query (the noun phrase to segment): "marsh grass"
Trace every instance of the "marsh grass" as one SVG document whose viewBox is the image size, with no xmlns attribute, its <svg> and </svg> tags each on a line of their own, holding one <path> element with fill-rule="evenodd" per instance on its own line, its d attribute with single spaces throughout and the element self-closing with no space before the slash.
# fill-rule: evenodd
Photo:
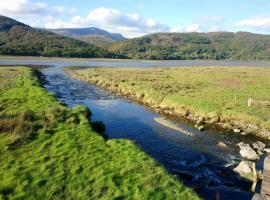
<svg viewBox="0 0 270 200">
<path fill-rule="evenodd" d="M 192 199 L 199 199 L 197 195 L 173 176 L 168 174 L 165 169 L 130 141 L 126 140 L 106 140 L 100 135 L 94 131 L 89 120 L 91 113 L 86 107 L 79 106 L 69 110 L 58 102 L 53 95 L 48 94 L 40 85 L 33 71 L 23 67 L 18 68 L 4 67 L 0 69 L 0 122 L 1 126 L 0 135 L 0 199 L 107 199 Z M 18 137 L 23 142 L 16 144 L 13 149 L 9 147 L 12 141 L 18 141 Z"/>
<path fill-rule="evenodd" d="M 201 116 L 205 117 L 209 121 L 223 123 L 225 128 L 227 126 L 231 129 L 238 123 L 244 126 L 254 125 L 265 132 L 264 137 L 270 137 L 270 105 L 270 68 L 242 67 L 181 67 L 177 68 L 149 68 L 145 69 L 137 68 L 95 68 L 81 69 L 77 70 L 73 68 L 68 70 L 74 77 L 100 86 L 122 94 L 126 96 L 131 97 L 155 108 L 168 109 L 177 115 L 184 116 L 192 114 L 195 118 Z M 252 104 L 248 107 L 248 99 L 252 98 Z M 256 134 L 256 129 L 250 133 Z"/>
</svg>

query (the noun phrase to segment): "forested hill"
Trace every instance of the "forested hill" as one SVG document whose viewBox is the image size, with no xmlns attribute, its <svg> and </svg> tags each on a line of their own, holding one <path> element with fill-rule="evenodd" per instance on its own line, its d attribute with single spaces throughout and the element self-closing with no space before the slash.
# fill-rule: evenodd
<svg viewBox="0 0 270 200">
<path fill-rule="evenodd" d="M 94 27 L 90 27 L 88 28 L 71 28 L 51 29 L 43 29 L 45 30 L 59 34 L 65 36 L 72 37 L 72 38 L 86 42 L 90 44 L 94 44 L 94 45 L 102 47 L 108 45 L 110 45 L 112 42 L 124 40 L 125 38 L 119 33 L 112 33 L 102 29 Z"/>
<path fill-rule="evenodd" d="M 211 33 L 158 33 L 115 43 L 107 48 L 109 51 L 126 55 L 130 58 L 143 59 L 222 59 L 245 60 L 270 60 L 270 35 L 266 35 L 254 34 L 246 32 L 239 32 L 235 33 L 227 32 L 215 32 Z"/>
<path fill-rule="evenodd" d="M 94 57 L 119 57 L 112 53 L 100 48 L 78 40 L 53 33 L 45 31 L 35 29 L 29 26 L 12 19 L 4 16 L 0 16 L 0 55 L 11 55 L 34 56 L 40 56 L 73 57 L 83 57 L 87 58 Z"/>
</svg>

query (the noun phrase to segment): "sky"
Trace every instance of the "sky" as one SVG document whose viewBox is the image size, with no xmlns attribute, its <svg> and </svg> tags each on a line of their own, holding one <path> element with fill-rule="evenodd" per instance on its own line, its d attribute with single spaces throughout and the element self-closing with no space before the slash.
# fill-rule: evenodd
<svg viewBox="0 0 270 200">
<path fill-rule="evenodd" d="M 70 1 L 58 0 L 0 0 L 0 15 L 8 16 L 34 27 L 45 28 L 69 28 L 96 27 L 104 29 L 108 31 L 120 33 L 126 37 L 132 38 L 156 32 L 201 32 L 230 31 L 234 32 L 241 31 L 247 31 L 257 33 L 270 34 L 270 0 L 179 0 L 74 0 Z"/>
</svg>

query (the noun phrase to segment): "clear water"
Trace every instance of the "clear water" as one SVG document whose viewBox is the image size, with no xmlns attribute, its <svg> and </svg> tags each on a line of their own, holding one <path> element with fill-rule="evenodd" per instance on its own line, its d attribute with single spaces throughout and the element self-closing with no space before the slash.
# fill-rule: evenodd
<svg viewBox="0 0 270 200">
<path fill-rule="evenodd" d="M 145 107 L 121 97 L 114 95 L 95 86 L 76 80 L 72 79 L 61 69 L 66 66 L 95 66 L 124 67 L 179 66 L 241 66 L 245 65 L 252 66 L 266 66 L 267 63 L 253 63 L 233 62 L 225 61 L 221 62 L 215 61 L 113 61 L 109 60 L 103 61 L 98 61 L 94 60 L 84 61 L 30 60 L 20 60 L 0 59 L 0 65 L 28 64 L 35 65 L 50 65 L 54 67 L 40 69 L 47 81 L 44 86 L 51 92 L 56 94 L 59 100 L 64 102 L 70 107 L 80 104 L 85 105 L 90 108 L 93 114 L 92 120 L 104 121 L 106 128 L 106 134 L 109 138 L 123 138 L 132 140 L 151 156 L 164 166 L 169 172 L 178 176 L 186 185 L 191 186 L 205 199 L 215 199 L 218 192 L 221 199 L 251 199 L 252 195 L 249 191 L 251 185 L 244 181 L 238 179 L 232 170 L 234 162 L 241 159 L 236 144 L 242 141 L 249 143 L 257 138 L 244 138 L 235 134 L 213 129 L 204 132 L 200 132 L 191 125 L 181 120 L 166 118 L 173 121 L 183 128 L 193 133 L 193 137 L 184 134 L 164 126 L 154 121 L 154 118 L 160 117 L 160 115 Z M 230 150 L 222 150 L 216 144 L 219 142 L 225 142 L 230 148 Z"/>
</svg>

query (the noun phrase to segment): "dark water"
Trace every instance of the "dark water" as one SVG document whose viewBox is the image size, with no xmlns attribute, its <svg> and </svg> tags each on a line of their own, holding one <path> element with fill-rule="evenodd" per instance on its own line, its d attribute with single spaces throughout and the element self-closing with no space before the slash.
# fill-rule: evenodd
<svg viewBox="0 0 270 200">
<path fill-rule="evenodd" d="M 59 100 L 64 102 L 70 107 L 80 104 L 85 105 L 90 108 L 93 113 L 92 120 L 99 120 L 104 122 L 106 126 L 106 133 L 109 138 L 123 138 L 130 139 L 140 146 L 144 151 L 154 158 L 160 163 L 170 172 L 178 176 L 186 185 L 191 186 L 205 199 L 215 199 L 218 192 L 220 199 L 251 199 L 252 195 L 249 191 L 251 185 L 248 183 L 237 178 L 232 170 L 236 162 L 241 159 L 236 144 L 242 141 L 249 143 L 255 138 L 245 138 L 234 135 L 236 134 L 222 132 L 218 130 L 208 130 L 205 132 L 200 132 L 195 129 L 191 125 L 180 120 L 170 119 L 183 128 L 195 134 L 196 135 L 192 137 L 166 127 L 154 121 L 154 118 L 161 116 L 143 106 L 112 94 L 89 84 L 76 80 L 71 79 L 61 68 L 65 66 L 104 66 L 117 67 L 132 66 L 136 67 L 163 66 L 195 66 L 210 65 L 219 66 L 226 65 L 241 66 L 245 64 L 241 63 L 232 62 L 222 62 L 218 65 L 217 61 L 204 62 L 180 61 L 147 62 L 137 61 L 89 61 L 87 62 L 69 61 L 29 60 L 0 60 L 0 65 L 7 64 L 18 64 L 51 65 L 55 67 L 45 68 L 41 70 L 48 82 L 44 85 L 49 91 L 54 93 L 58 96 Z M 231 148 L 228 150 L 220 149 L 216 144 L 221 141 L 225 143 Z M 264 65 L 255 65 L 258 66 L 266 66 Z"/>
</svg>

